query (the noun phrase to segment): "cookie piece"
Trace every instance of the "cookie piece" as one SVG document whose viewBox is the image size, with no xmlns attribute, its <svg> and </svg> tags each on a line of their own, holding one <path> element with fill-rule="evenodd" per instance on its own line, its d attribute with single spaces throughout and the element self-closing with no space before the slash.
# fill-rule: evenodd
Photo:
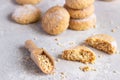
<svg viewBox="0 0 120 80">
<path fill-rule="evenodd" d="M 66 0 L 66 5 L 71 8 L 74 9 L 83 9 L 88 7 L 93 4 L 95 0 Z"/>
<path fill-rule="evenodd" d="M 97 49 L 105 52 L 109 54 L 114 54 L 115 53 L 117 49 L 117 45 L 116 40 L 112 37 L 106 34 L 97 34 L 95 35 L 90 37 L 86 40 L 86 44 L 87 44 Z"/>
<path fill-rule="evenodd" d="M 89 17 L 84 19 L 70 19 L 69 28 L 75 30 L 81 31 L 86 30 L 93 28 L 97 27 L 96 26 L 96 15 L 94 14 Z"/>
<path fill-rule="evenodd" d="M 46 33 L 47 32 L 49 34 L 53 35 L 57 35 L 61 33 L 67 29 L 68 28 L 70 16 L 66 9 L 60 6 L 55 6 L 51 8 L 45 13 L 45 14 L 42 19 L 42 27 Z"/>
<path fill-rule="evenodd" d="M 24 5 L 25 4 L 36 4 L 40 2 L 42 0 L 16 0 L 17 3 L 20 4 Z"/>
<path fill-rule="evenodd" d="M 81 19 L 86 18 L 90 16 L 94 13 L 95 7 L 94 9 L 94 5 L 92 5 L 84 9 L 74 9 L 70 8 L 65 5 L 64 6 L 67 10 L 69 13 L 71 18 L 78 19 L 76 18 Z"/>
<path fill-rule="evenodd" d="M 14 11 L 12 15 L 12 19 L 16 22 L 22 24 L 27 24 L 36 22 L 40 19 L 41 13 L 39 9 L 32 5 L 23 5 L 25 6 L 20 6 Z"/>
<path fill-rule="evenodd" d="M 73 49 L 65 50 L 62 55 L 62 58 L 68 60 L 74 61 L 78 61 L 84 63 L 94 63 L 96 59 L 96 56 L 94 52 L 90 49 L 84 46 L 81 46 L 77 47 Z"/>
</svg>

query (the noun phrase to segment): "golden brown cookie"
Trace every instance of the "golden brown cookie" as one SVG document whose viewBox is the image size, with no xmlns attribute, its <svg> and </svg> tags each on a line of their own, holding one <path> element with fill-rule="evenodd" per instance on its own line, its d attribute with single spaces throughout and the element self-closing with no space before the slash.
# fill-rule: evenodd
<svg viewBox="0 0 120 80">
<path fill-rule="evenodd" d="M 70 8 L 65 5 L 63 6 L 66 8 L 69 13 L 71 18 L 77 18 L 81 19 L 86 18 L 90 16 L 94 13 L 94 5 L 92 5 L 84 9 L 74 9 Z"/>
<path fill-rule="evenodd" d="M 36 4 L 40 2 L 42 0 L 16 0 L 17 3 L 20 4 L 24 5 L 25 4 Z"/>
<path fill-rule="evenodd" d="M 21 6 L 16 9 L 13 13 L 12 15 L 12 19 L 16 22 L 22 24 L 27 24 L 36 22 L 40 19 L 41 13 L 39 9 L 32 5 L 23 5 L 25 6 Z"/>
<path fill-rule="evenodd" d="M 71 29 L 81 31 L 79 30 L 83 31 L 81 30 L 87 30 L 93 28 L 97 27 L 96 26 L 96 15 L 92 14 L 94 15 L 91 15 L 90 17 L 83 19 L 70 19 L 69 28 Z"/>
<path fill-rule="evenodd" d="M 97 34 L 95 35 L 90 37 L 86 40 L 86 44 L 87 44 L 99 50 L 101 50 L 109 54 L 114 54 L 115 53 L 117 49 L 117 45 L 116 40 L 112 37 L 106 34 Z"/>
<path fill-rule="evenodd" d="M 45 13 L 45 14 L 42 19 L 42 27 L 46 33 L 47 32 L 49 34 L 53 35 L 57 35 L 61 33 L 67 29 L 68 28 L 70 16 L 66 9 L 60 6 L 55 6 L 51 8 Z"/>
<path fill-rule="evenodd" d="M 88 7 L 93 4 L 95 0 L 66 0 L 66 5 L 71 8 L 74 9 L 83 9 Z"/>
<path fill-rule="evenodd" d="M 94 52 L 90 49 L 84 46 L 81 46 L 77 47 L 73 49 L 65 50 L 62 55 L 62 58 L 68 60 L 74 61 L 78 61 L 84 63 L 94 63 L 96 59 L 96 56 Z"/>
</svg>

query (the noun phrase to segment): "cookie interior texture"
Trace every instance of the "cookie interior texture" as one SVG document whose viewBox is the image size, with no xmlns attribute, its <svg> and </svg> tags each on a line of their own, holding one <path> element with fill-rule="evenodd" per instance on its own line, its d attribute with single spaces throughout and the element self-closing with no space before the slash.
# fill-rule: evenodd
<svg viewBox="0 0 120 80">
<path fill-rule="evenodd" d="M 64 51 L 62 55 L 62 58 L 68 60 L 74 61 L 78 61 L 84 63 L 94 63 L 96 59 L 95 53 L 91 50 L 88 48 L 84 46 L 80 46 L 78 47 L 73 49 L 67 50 Z"/>
<path fill-rule="evenodd" d="M 114 38 L 106 34 L 96 34 L 96 35 L 89 37 L 86 41 L 87 44 L 95 48 L 108 53 L 111 54 L 115 53 L 117 49 L 117 44 Z"/>
</svg>

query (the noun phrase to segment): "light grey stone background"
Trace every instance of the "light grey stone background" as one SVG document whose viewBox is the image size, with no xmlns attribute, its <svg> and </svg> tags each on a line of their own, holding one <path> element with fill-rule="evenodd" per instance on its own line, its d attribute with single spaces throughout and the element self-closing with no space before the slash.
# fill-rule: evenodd
<svg viewBox="0 0 120 80">
<path fill-rule="evenodd" d="M 28 55 L 29 57 L 29 54 L 25 48 L 24 47 L 24 42 L 29 39 L 30 39 L 34 40 L 36 44 L 40 47 L 47 49 L 47 51 L 57 59 L 64 49 L 68 49 L 72 46 L 76 46 L 81 44 L 87 37 L 97 33 L 105 33 L 110 35 L 116 38 L 118 45 L 118 51 L 120 48 L 120 42 L 119 44 L 120 38 L 120 28 L 116 29 L 116 27 L 120 27 L 120 0 L 116 0 L 112 2 L 108 2 L 96 1 L 95 3 L 97 19 L 97 28 L 95 29 L 90 30 L 86 31 L 76 31 L 68 30 L 62 34 L 57 36 L 51 36 L 45 33 L 42 29 L 40 25 L 40 22 L 34 24 L 26 25 L 21 25 L 16 23 L 11 20 L 10 15 L 18 5 L 12 0 L 0 0 L 0 53 L 0 80 L 115 80 L 120 80 L 120 54 L 110 55 L 108 55 L 100 51 L 91 48 L 95 51 L 97 56 L 102 55 L 103 57 L 97 59 L 96 63 L 93 65 L 89 65 L 93 67 L 98 70 L 96 71 L 82 72 L 79 68 L 80 66 L 84 66 L 84 64 L 77 62 L 68 61 L 62 60 L 61 61 L 56 63 L 56 74 L 54 75 L 44 75 L 36 66 L 31 59 L 27 61 L 25 60 Z M 55 5 L 62 5 L 64 4 L 64 0 L 43 0 L 40 4 L 36 5 L 42 10 L 43 13 L 49 8 Z M 64 72 L 66 77 L 63 79 L 61 77 L 61 72 Z M 115 32 L 111 32 L 112 28 L 117 30 Z M 71 42 L 75 42 L 77 44 L 70 45 Z M 58 41 L 53 40 L 56 38 L 60 38 L 59 39 Z M 62 46 L 57 45 L 59 42 Z"/>
</svg>

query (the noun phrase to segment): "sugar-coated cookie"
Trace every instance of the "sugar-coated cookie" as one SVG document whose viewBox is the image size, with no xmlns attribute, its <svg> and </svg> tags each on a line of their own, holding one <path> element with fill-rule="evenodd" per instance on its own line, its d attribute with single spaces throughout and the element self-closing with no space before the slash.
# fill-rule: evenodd
<svg viewBox="0 0 120 80">
<path fill-rule="evenodd" d="M 41 13 L 39 9 L 32 5 L 23 5 L 25 6 L 21 6 L 16 9 L 13 13 L 12 15 L 12 19 L 16 22 L 22 24 L 27 24 L 35 22 L 39 20 L 41 15 Z"/>
<path fill-rule="evenodd" d="M 83 9 L 88 7 L 93 4 L 95 0 L 66 0 L 66 5 L 71 8 L 74 9 Z"/>
<path fill-rule="evenodd" d="M 74 61 L 78 61 L 84 63 L 94 63 L 96 59 L 96 56 L 94 52 L 90 49 L 84 46 L 79 46 L 73 49 L 65 50 L 62 55 L 62 58 L 68 60 Z"/>
<path fill-rule="evenodd" d="M 20 4 L 24 5 L 25 4 L 36 4 L 40 2 L 42 0 L 16 0 L 17 3 Z"/>
<path fill-rule="evenodd" d="M 82 30 L 86 30 L 96 27 L 96 15 L 94 14 L 89 17 L 84 19 L 70 19 L 70 21 L 69 28 L 75 30 L 79 30 L 77 31 Z"/>
<path fill-rule="evenodd" d="M 63 6 L 68 10 L 68 11 L 70 15 L 71 18 L 76 18 L 77 20 L 77 18 L 81 19 L 86 18 L 90 16 L 94 13 L 94 5 L 92 5 L 84 9 L 74 9 L 70 8 L 66 5 Z"/>
<path fill-rule="evenodd" d="M 53 35 L 57 35 L 61 33 L 67 29 L 68 28 L 70 16 L 67 10 L 64 8 L 60 6 L 55 6 L 51 8 L 50 8 L 45 14 L 42 19 L 42 27 L 46 33 L 47 32 L 49 34 Z"/>
<path fill-rule="evenodd" d="M 86 44 L 87 44 L 97 49 L 105 52 L 109 54 L 114 54 L 115 53 L 117 49 L 117 45 L 116 41 L 113 37 L 106 34 L 98 34 L 94 35 L 90 37 L 86 40 Z"/>
</svg>

